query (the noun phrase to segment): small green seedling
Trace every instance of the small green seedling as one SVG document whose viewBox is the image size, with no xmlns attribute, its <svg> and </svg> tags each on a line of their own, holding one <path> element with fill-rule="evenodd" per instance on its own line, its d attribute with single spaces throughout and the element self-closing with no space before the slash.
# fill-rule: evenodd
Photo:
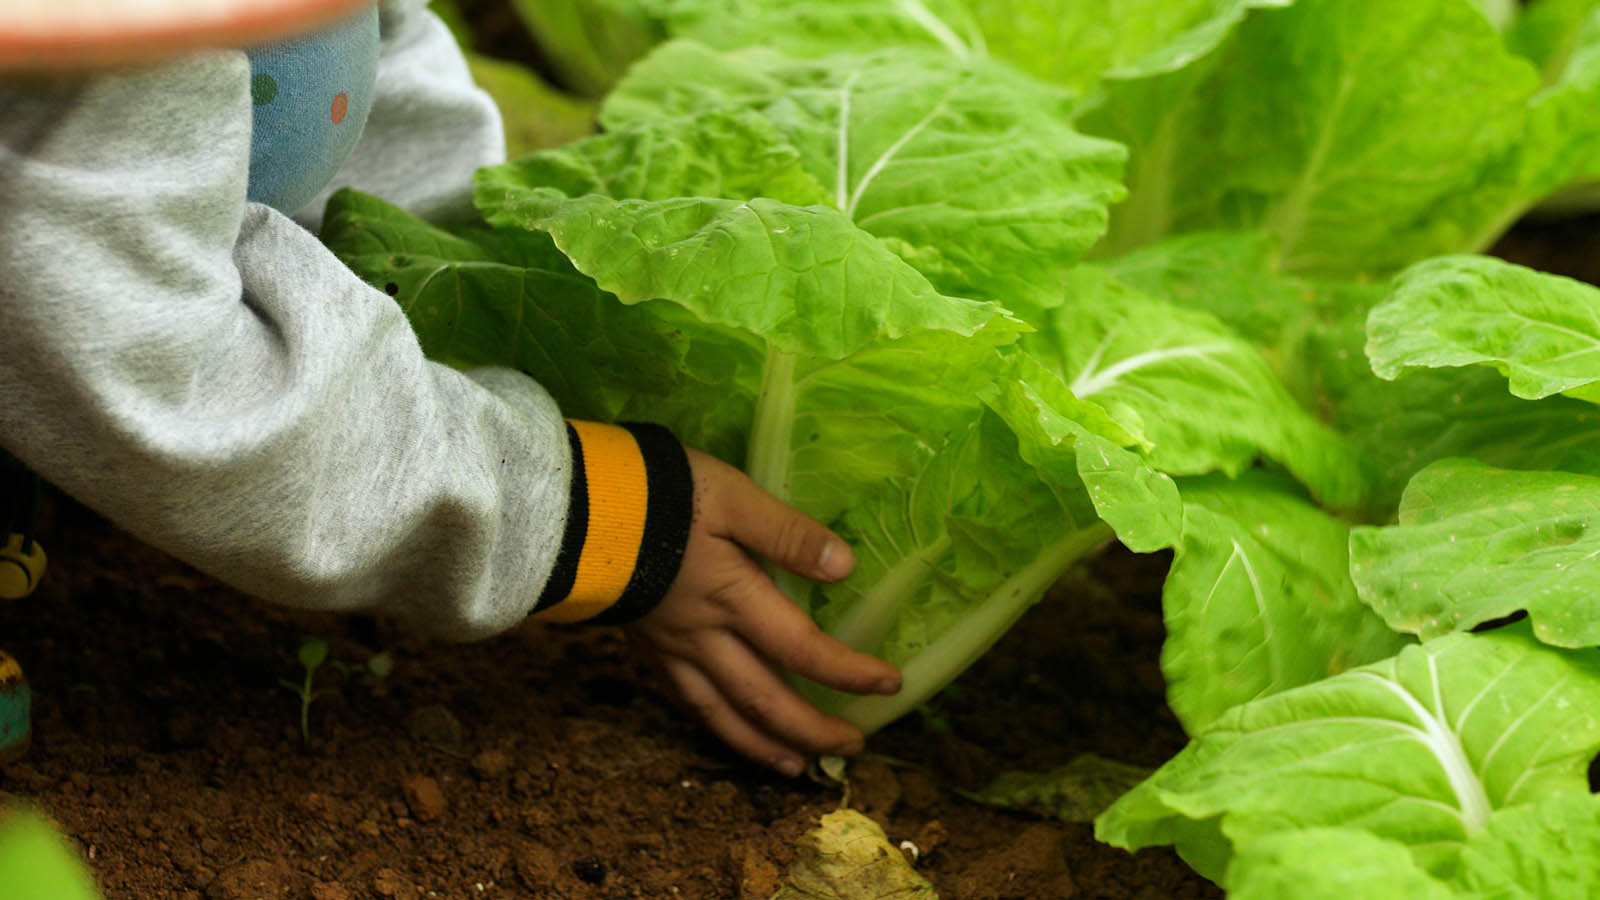
<svg viewBox="0 0 1600 900">
<path fill-rule="evenodd" d="M 334 659 L 329 662 L 339 673 L 345 682 L 357 677 L 375 696 L 382 696 L 386 691 L 386 680 L 394 671 L 393 655 L 387 651 L 381 651 L 368 657 L 364 664 L 351 664 Z"/>
<path fill-rule="evenodd" d="M 376 679 L 386 679 L 394 670 L 393 656 L 386 650 L 375 654 L 368 658 L 366 665 L 368 673 Z"/>
<path fill-rule="evenodd" d="M 304 680 L 298 684 L 287 679 L 281 679 L 280 684 L 300 698 L 300 729 L 304 745 L 309 747 L 309 710 L 313 702 L 323 696 L 336 692 L 333 688 L 318 689 L 314 687 L 315 673 L 327 659 L 328 647 L 325 640 L 314 636 L 303 639 L 297 652 L 297 657 L 304 671 Z"/>
</svg>

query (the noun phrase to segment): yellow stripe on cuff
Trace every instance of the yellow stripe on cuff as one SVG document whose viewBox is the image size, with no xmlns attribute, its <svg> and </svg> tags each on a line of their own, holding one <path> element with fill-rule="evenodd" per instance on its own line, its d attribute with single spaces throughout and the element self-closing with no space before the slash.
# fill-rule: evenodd
<svg viewBox="0 0 1600 900">
<path fill-rule="evenodd" d="M 593 617 L 616 603 L 626 589 L 636 567 L 646 521 L 649 488 L 644 460 L 635 437 L 624 428 L 590 422 L 568 421 L 578 435 L 582 453 L 588 500 L 588 521 L 573 587 L 567 599 L 534 616 L 543 621 L 566 623 L 582 621 Z"/>
</svg>

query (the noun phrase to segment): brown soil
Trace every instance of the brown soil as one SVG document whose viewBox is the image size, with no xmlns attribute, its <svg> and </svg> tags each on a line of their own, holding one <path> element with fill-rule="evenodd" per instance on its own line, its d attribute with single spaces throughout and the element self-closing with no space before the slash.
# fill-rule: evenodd
<svg viewBox="0 0 1600 900">
<path fill-rule="evenodd" d="M 615 631 L 534 627 L 480 645 L 448 646 L 367 618 L 306 615 L 265 607 L 131 539 L 77 504 L 48 496 L 43 532 L 54 569 L 31 601 L 0 607 L 0 641 L 23 662 L 36 695 L 35 740 L 28 758 L 2 770 L 0 791 L 40 804 L 83 849 L 109 898 L 767 898 L 793 853 L 793 839 L 841 801 L 837 787 L 776 777 L 737 758 L 673 708 Z M 1156 658 L 1162 635 L 1157 594 L 1165 562 L 1112 551 L 1091 579 L 1057 591 L 925 716 L 912 716 L 875 736 L 863 761 L 852 803 L 880 820 L 894 843 L 911 839 L 925 850 L 918 866 L 947 900 L 1209 897 L 1219 894 L 1168 852 L 1127 853 L 1095 843 L 1090 828 L 981 807 L 957 796 L 1007 769 L 1043 770 L 1085 751 L 1155 766 L 1181 746 L 1182 734 L 1164 706 Z M 317 684 L 334 691 L 311 707 L 311 749 L 301 746 L 297 698 L 278 683 L 301 677 L 294 651 L 306 632 L 327 637 L 337 661 L 357 665 L 381 649 L 394 654 L 395 671 L 382 682 L 322 667 Z"/>
</svg>

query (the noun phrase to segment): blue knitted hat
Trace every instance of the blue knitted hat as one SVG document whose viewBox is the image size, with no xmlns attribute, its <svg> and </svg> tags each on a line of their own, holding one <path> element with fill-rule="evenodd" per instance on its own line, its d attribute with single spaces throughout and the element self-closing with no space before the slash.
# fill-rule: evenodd
<svg viewBox="0 0 1600 900">
<path fill-rule="evenodd" d="M 354 15 L 312 32 L 248 49 L 252 73 L 251 90 L 254 112 L 248 197 L 291 216 L 306 206 L 338 172 L 362 133 L 371 106 L 379 54 L 379 17 L 376 3 L 368 0 L 368 5 Z"/>
</svg>

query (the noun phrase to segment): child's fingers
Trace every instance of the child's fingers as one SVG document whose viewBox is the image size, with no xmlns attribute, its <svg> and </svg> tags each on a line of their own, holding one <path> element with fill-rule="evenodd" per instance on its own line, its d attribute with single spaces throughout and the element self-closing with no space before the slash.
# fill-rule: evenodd
<svg viewBox="0 0 1600 900">
<path fill-rule="evenodd" d="M 863 738 L 859 729 L 841 719 L 823 713 L 786 683 L 754 649 L 734 634 L 724 631 L 706 637 L 700 646 L 699 662 L 703 671 L 744 720 L 790 746 L 809 752 L 852 755 L 861 751 Z"/>
<path fill-rule="evenodd" d="M 735 606 L 734 629 L 760 653 L 784 669 L 830 688 L 860 694 L 874 693 L 891 694 L 899 690 L 901 679 L 898 669 L 881 659 L 856 651 L 843 642 L 821 630 L 810 617 L 767 582 L 760 588 L 752 587 L 750 596 Z"/>
<path fill-rule="evenodd" d="M 681 701 L 720 738 L 737 752 L 752 760 L 790 776 L 798 775 L 805 768 L 802 755 L 753 725 L 731 705 L 714 684 L 693 665 L 682 659 L 670 658 L 663 661 L 662 670 L 672 682 Z"/>
<path fill-rule="evenodd" d="M 725 518 L 729 537 L 750 551 L 794 573 L 818 580 L 832 582 L 846 577 L 854 568 L 855 558 L 851 548 L 821 523 L 784 503 L 741 475 L 741 489 L 728 492 Z"/>
</svg>

